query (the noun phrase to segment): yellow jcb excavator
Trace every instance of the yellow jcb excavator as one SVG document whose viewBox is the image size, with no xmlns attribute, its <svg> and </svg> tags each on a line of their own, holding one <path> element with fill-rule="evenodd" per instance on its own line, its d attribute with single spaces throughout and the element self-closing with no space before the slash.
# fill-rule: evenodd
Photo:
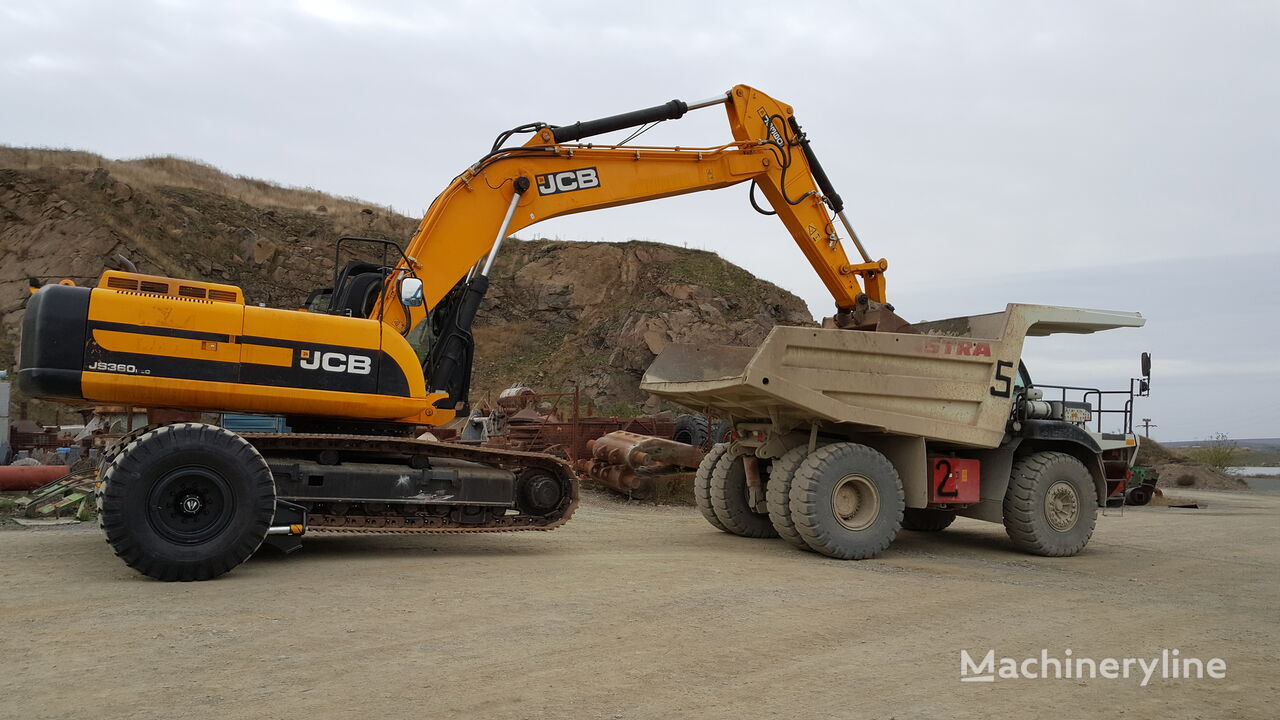
<svg viewBox="0 0 1280 720">
<path fill-rule="evenodd" d="M 118 271 L 105 271 L 95 289 L 53 284 L 32 294 L 23 322 L 18 378 L 27 396 L 70 402 L 284 415 L 295 433 L 238 435 L 212 425 L 184 423 L 142 428 L 107 451 L 99 472 L 101 523 L 116 554 L 139 572 L 165 580 L 212 579 L 243 562 L 266 541 L 290 552 L 308 528 L 366 532 L 453 532 L 549 530 L 568 520 L 577 503 L 577 484 L 568 466 L 549 456 L 416 440 L 415 427 L 444 425 L 467 411 L 473 346 L 471 329 L 503 239 L 538 220 L 748 182 L 756 211 L 777 215 L 836 300 L 838 327 L 894 329 L 903 325 L 885 302 L 885 260 L 871 260 L 845 217 L 843 206 L 789 106 L 743 84 L 703 102 L 667 104 L 571 125 L 527 124 L 500 134 L 489 152 L 455 178 L 433 203 L 404 249 L 387 240 L 341 238 L 337 250 L 356 242 L 380 244 L 385 261 L 337 264 L 333 287 L 312 293 L 305 312 L 248 305 L 239 287 Z M 680 118 L 688 111 L 723 105 L 734 139 L 720 146 L 696 148 L 582 144 L 588 137 Z M 757 188 L 773 210 L 758 205 Z M 859 255 L 852 262 L 845 248 L 851 244 Z"/>
</svg>

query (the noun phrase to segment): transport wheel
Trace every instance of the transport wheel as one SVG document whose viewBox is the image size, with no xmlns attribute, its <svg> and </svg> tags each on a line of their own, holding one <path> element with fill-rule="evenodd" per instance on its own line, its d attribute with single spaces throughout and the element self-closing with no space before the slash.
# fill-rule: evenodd
<svg viewBox="0 0 1280 720">
<path fill-rule="evenodd" d="M 921 508 L 905 508 L 901 527 L 907 530 L 925 532 L 935 532 L 943 530 L 952 524 L 956 516 L 955 512 L 937 509 Z"/>
<path fill-rule="evenodd" d="M 767 512 L 757 513 L 750 503 L 744 462 L 746 455 L 727 452 L 718 459 L 711 475 L 710 489 L 713 509 L 717 517 L 726 530 L 741 537 L 760 538 L 770 538 L 778 536 Z M 761 481 L 766 484 L 769 477 L 767 467 L 759 462 Z"/>
<path fill-rule="evenodd" d="M 1003 503 L 1004 526 L 1011 540 L 1019 549 L 1032 554 L 1053 557 L 1063 557 L 1077 554 L 1085 547 L 1095 526 L 1097 509 L 1093 481 L 1086 467 L 1076 458 L 1062 452 L 1037 452 L 1018 459 L 1013 466 L 1011 479 Z"/>
<path fill-rule="evenodd" d="M 716 515 L 712 505 L 710 485 L 711 481 L 711 476 L 718 461 L 728 448 L 728 443 L 718 443 L 709 450 L 700 464 L 695 474 L 694 483 L 694 493 L 695 503 L 703 516 L 711 525 L 724 532 L 730 532 L 721 522 Z"/>
<path fill-rule="evenodd" d="M 262 544 L 275 511 L 275 487 L 268 466 L 256 449 L 242 438 L 224 429 L 200 423 L 181 423 L 160 427 L 136 438 L 103 467 L 100 492 L 101 524 L 114 551 L 127 565 L 150 577 L 166 581 L 206 580 L 221 575 L 248 559 Z"/>
<path fill-rule="evenodd" d="M 140 436 L 163 426 L 156 424 L 151 424 L 128 432 L 104 448 L 98 469 L 98 481 L 95 490 L 95 499 L 97 510 L 99 527 L 105 531 L 103 516 L 103 491 L 104 485 L 102 481 L 108 471 L 114 464 L 115 460 L 122 452 L 126 448 Z"/>
<path fill-rule="evenodd" d="M 808 551 L 812 550 L 796 529 L 791 514 L 789 498 L 795 472 L 801 463 L 809 454 L 808 445 L 802 445 L 788 451 L 775 461 L 771 470 L 766 495 L 770 519 L 778 535 L 796 548 Z"/>
<path fill-rule="evenodd" d="M 708 422 L 705 418 L 688 414 L 677 416 L 674 425 L 673 440 L 696 447 L 702 447 L 705 443 L 709 434 Z"/>
<path fill-rule="evenodd" d="M 720 420 L 713 427 L 711 433 L 711 439 L 713 443 L 719 443 L 724 442 L 729 439 L 728 437 L 732 430 L 732 424 L 727 420 Z"/>
<path fill-rule="evenodd" d="M 797 531 L 812 549 L 825 555 L 841 559 L 863 559 L 873 557 L 888 547 L 901 527 L 904 508 L 904 495 L 900 477 L 891 463 L 877 450 L 856 443 L 842 442 L 819 448 L 803 460 L 795 472 L 790 493 L 790 511 Z"/>
<path fill-rule="evenodd" d="M 1140 506 L 1147 505 L 1152 498 L 1154 487 L 1149 485 L 1139 485 L 1128 491 L 1125 500 L 1126 504 L 1133 506 Z"/>
</svg>

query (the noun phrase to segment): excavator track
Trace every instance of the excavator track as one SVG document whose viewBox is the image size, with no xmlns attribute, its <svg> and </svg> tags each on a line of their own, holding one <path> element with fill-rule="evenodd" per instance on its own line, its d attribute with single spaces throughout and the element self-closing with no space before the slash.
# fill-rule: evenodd
<svg viewBox="0 0 1280 720">
<path fill-rule="evenodd" d="M 392 454 L 461 460 L 499 467 L 519 473 L 529 470 L 547 471 L 560 482 L 563 490 L 561 503 L 552 511 L 543 515 L 509 514 L 489 518 L 485 523 L 457 523 L 449 517 L 425 512 L 429 505 L 385 503 L 375 498 L 351 499 L 352 510 L 367 504 L 378 504 L 386 510 L 373 515 L 350 512 L 338 514 L 309 513 L 307 531 L 352 533 L 447 534 L 554 530 L 569 520 L 579 504 L 579 484 L 570 466 L 562 460 L 539 453 L 495 449 L 407 438 L 334 434 L 264 434 L 246 433 L 241 436 L 268 458 L 303 452 L 335 451 L 349 456 L 362 454 L 379 455 Z M 294 502 L 309 502 L 304 498 L 281 497 Z"/>
</svg>

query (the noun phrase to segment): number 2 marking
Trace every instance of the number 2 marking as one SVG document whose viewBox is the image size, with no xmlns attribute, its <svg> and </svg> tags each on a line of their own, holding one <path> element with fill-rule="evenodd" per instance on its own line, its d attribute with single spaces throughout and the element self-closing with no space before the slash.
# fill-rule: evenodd
<svg viewBox="0 0 1280 720">
<path fill-rule="evenodd" d="M 959 493 L 956 485 L 952 483 L 951 489 L 948 489 L 948 480 L 951 480 L 953 475 L 952 468 L 952 464 L 947 460 L 943 459 L 938 461 L 935 466 L 935 469 L 945 467 L 946 471 L 936 486 L 936 495 L 939 497 L 958 497 Z"/>
</svg>

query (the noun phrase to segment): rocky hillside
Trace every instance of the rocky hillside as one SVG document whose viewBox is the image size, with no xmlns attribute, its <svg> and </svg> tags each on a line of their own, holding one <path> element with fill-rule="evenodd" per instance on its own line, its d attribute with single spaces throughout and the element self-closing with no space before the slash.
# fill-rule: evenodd
<svg viewBox="0 0 1280 720">
<path fill-rule="evenodd" d="M 0 367 L 11 367 L 29 277 L 46 283 L 66 278 L 89 285 L 122 254 L 147 273 L 230 282 L 244 287 L 248 301 L 295 308 L 311 289 L 331 284 L 334 240 L 344 234 L 407 240 L 418 221 L 377 205 L 225 174 L 207 165 L 168 157 L 116 162 L 85 152 L 0 148 Z M 491 294 L 479 321 L 476 396 L 519 381 L 549 392 L 577 384 L 596 402 L 644 402 L 636 386 L 645 367 L 667 342 L 757 343 L 775 323 L 801 324 L 813 321 L 800 299 L 710 254 L 651 243 L 564 243 L 541 240 L 506 244 L 495 269 Z"/>
<path fill-rule="evenodd" d="M 648 242 L 606 243 L 571 243 L 541 240 L 505 245 L 495 265 L 494 281 L 477 329 L 478 363 L 475 374 L 478 389 L 500 389 L 514 380 L 548 392 L 577 383 L 588 398 L 638 403 L 644 400 L 637 386 L 645 368 L 668 343 L 757 345 L 775 324 L 813 324 L 802 300 L 709 253 Z"/>
</svg>

